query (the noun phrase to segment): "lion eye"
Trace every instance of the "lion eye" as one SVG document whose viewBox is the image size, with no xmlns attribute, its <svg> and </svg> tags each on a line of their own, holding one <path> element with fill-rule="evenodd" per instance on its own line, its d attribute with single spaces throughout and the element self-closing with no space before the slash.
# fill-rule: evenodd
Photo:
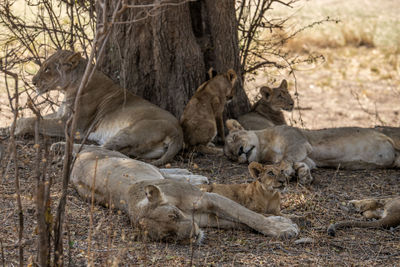
<svg viewBox="0 0 400 267">
<path fill-rule="evenodd" d="M 270 176 L 274 176 L 274 175 L 273 171 L 268 171 L 267 175 L 268 174 Z"/>
<path fill-rule="evenodd" d="M 50 72 L 50 68 L 46 67 L 44 71 L 44 73 L 49 73 Z"/>
</svg>

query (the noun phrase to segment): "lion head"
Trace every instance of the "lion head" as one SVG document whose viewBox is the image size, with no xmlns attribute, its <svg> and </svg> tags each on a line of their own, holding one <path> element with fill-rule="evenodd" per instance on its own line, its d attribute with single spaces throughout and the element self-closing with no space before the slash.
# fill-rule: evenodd
<svg viewBox="0 0 400 267">
<path fill-rule="evenodd" d="M 264 86 L 260 88 L 261 102 L 262 103 L 264 102 L 274 110 L 277 111 L 284 110 L 288 111 L 292 111 L 294 106 L 294 102 L 288 90 L 287 80 L 283 79 L 279 87 L 275 88 L 271 88 Z"/>
<path fill-rule="evenodd" d="M 287 186 L 288 182 L 288 178 L 285 173 L 285 169 L 279 164 L 264 165 L 257 162 L 251 162 L 248 167 L 250 173 L 253 178 L 259 179 L 260 183 L 272 188 L 277 189 L 281 189 Z"/>
<path fill-rule="evenodd" d="M 227 120 L 226 125 L 229 130 L 229 134 L 226 138 L 224 149 L 224 154 L 231 160 L 236 161 L 240 163 L 249 163 L 253 161 L 257 161 L 257 156 L 259 144 L 258 138 L 253 131 L 247 131 L 235 120 Z"/>
<path fill-rule="evenodd" d="M 138 220 L 139 226 L 143 234 L 151 240 L 173 242 L 188 243 L 192 241 L 199 243 L 203 237 L 203 233 L 190 216 L 186 215 L 174 205 L 168 202 L 159 188 L 154 185 L 148 185 L 145 189 L 148 202 L 146 206 L 141 210 L 141 214 Z"/>
<path fill-rule="evenodd" d="M 199 91 L 205 90 L 208 88 L 212 88 L 212 91 L 220 90 L 225 95 L 227 100 L 231 100 L 235 94 L 235 92 L 234 87 L 237 80 L 237 76 L 236 72 L 232 69 L 230 69 L 225 73 L 218 74 L 215 70 L 211 67 L 207 73 L 207 81 L 201 85 L 197 91 L 201 92 Z"/>
<path fill-rule="evenodd" d="M 37 88 L 37 93 L 42 94 L 52 90 L 57 90 L 64 91 L 72 85 L 76 85 L 77 81 L 79 83 L 83 73 L 86 66 L 86 60 L 81 57 L 80 53 L 76 53 L 71 51 L 63 50 L 59 50 L 51 56 L 45 61 L 44 61 L 39 70 L 33 78 L 32 81 L 33 85 Z"/>
</svg>

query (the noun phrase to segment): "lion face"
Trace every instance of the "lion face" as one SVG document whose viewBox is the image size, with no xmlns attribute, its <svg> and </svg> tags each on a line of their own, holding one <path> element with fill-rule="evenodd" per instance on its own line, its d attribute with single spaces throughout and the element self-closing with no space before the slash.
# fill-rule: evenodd
<svg viewBox="0 0 400 267">
<path fill-rule="evenodd" d="M 257 179 L 263 184 L 268 187 L 271 187 L 275 189 L 282 189 L 287 186 L 288 182 L 288 178 L 286 174 L 284 169 L 281 164 L 264 165 L 257 162 L 251 162 L 248 167 L 250 173 L 252 177 Z"/>
<path fill-rule="evenodd" d="M 146 206 L 143 209 L 139 221 L 139 228 L 141 229 L 145 236 L 154 241 L 162 241 L 186 243 L 190 243 L 190 241 L 201 242 L 203 234 L 197 225 L 190 216 L 185 215 L 183 212 L 174 205 L 168 203 L 160 190 L 157 186 L 150 185 L 146 187 L 146 194 L 148 202 Z"/>
<path fill-rule="evenodd" d="M 257 156 L 259 144 L 258 139 L 254 132 L 244 130 L 237 121 L 231 120 L 226 121 L 227 127 L 230 131 L 226 139 L 224 149 L 224 153 L 230 160 L 239 162 L 240 163 L 249 163 L 253 161 L 257 161 Z"/>
<path fill-rule="evenodd" d="M 47 59 L 42 65 L 32 80 L 33 85 L 37 87 L 37 94 L 42 94 L 52 90 L 65 90 L 71 82 L 76 80 L 76 77 L 73 76 L 73 70 L 78 66 L 82 59 L 79 53 L 75 53 L 71 51 L 59 50 Z"/>
<path fill-rule="evenodd" d="M 259 179 L 253 183 L 254 187 L 247 187 L 245 191 L 246 195 L 252 200 L 246 204 L 246 207 L 254 211 L 264 213 L 268 213 L 276 215 L 280 215 L 280 193 L 271 186 L 264 183 Z"/>
<path fill-rule="evenodd" d="M 286 80 L 283 80 L 280 86 L 276 88 L 272 88 L 266 87 L 264 86 L 260 88 L 260 93 L 262 97 L 262 101 L 263 101 L 269 105 L 273 109 L 277 111 L 281 110 L 292 111 L 294 106 L 294 102 L 288 90 Z"/>
<path fill-rule="evenodd" d="M 161 205 L 153 206 L 147 210 L 146 214 L 139 220 L 139 227 L 144 234 L 151 240 L 155 241 L 176 242 L 187 244 L 192 241 L 196 243 L 201 242 L 203 234 L 196 223 L 175 206 L 168 204 L 163 204 Z"/>
</svg>

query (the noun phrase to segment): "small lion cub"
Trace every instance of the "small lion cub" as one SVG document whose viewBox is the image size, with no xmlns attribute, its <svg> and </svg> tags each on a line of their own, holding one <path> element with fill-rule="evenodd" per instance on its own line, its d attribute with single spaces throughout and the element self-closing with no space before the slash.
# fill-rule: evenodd
<svg viewBox="0 0 400 267">
<path fill-rule="evenodd" d="M 225 143 L 223 113 L 226 101 L 230 99 L 234 96 L 234 86 L 237 79 L 237 74 L 232 68 L 225 73 L 217 75 L 204 83 L 197 89 L 195 93 L 186 106 L 180 120 L 184 135 L 185 146 L 206 153 L 216 153 L 221 152 L 214 148 L 208 146 L 217 134 L 218 133 L 224 143 Z M 209 73 L 212 74 L 212 70 L 210 69 Z"/>
</svg>

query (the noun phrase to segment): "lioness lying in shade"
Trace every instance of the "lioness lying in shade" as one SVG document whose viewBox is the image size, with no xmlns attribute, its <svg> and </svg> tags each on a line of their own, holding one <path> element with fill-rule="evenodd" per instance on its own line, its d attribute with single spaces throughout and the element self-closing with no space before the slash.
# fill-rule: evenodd
<svg viewBox="0 0 400 267">
<path fill-rule="evenodd" d="M 317 130 L 304 130 L 284 125 L 271 127 L 260 131 L 246 131 L 236 120 L 227 120 L 227 126 L 230 131 L 226 139 L 224 150 L 225 155 L 232 160 L 242 163 L 255 161 L 262 162 L 279 163 L 288 177 L 297 172 L 300 184 L 310 184 L 313 179 L 309 171 L 316 166 L 321 167 L 329 167 L 351 169 L 366 169 L 400 167 L 400 150 L 390 137 L 375 130 L 355 127 L 336 128 Z"/>
<path fill-rule="evenodd" d="M 184 135 L 184 141 L 186 146 L 191 149 L 195 148 L 198 151 L 206 153 L 214 153 L 223 152 L 208 145 L 218 133 L 222 141 L 225 142 L 225 136 L 223 118 L 223 113 L 226 101 L 234 96 L 234 86 L 238 76 L 232 68 L 225 73 L 212 77 L 212 70 L 209 75 L 210 75 L 211 79 L 202 84 L 196 91 L 186 106 L 180 120 Z"/>
<path fill-rule="evenodd" d="M 378 199 L 376 198 L 372 199 L 354 200 L 350 201 L 350 204 L 354 206 L 357 211 L 361 212 L 364 217 L 368 219 L 378 219 L 374 221 L 345 221 L 332 224 L 328 227 L 328 235 L 335 236 L 337 230 L 344 228 L 350 227 L 369 228 L 386 228 L 395 227 L 400 225 L 400 196 L 395 198 Z"/>
<path fill-rule="evenodd" d="M 71 174 L 71 181 L 78 192 L 83 198 L 90 199 L 93 191 L 95 202 L 104 205 L 111 204 L 127 213 L 133 225 L 137 226 L 145 232 L 151 240 L 157 240 L 185 242 L 189 242 L 191 238 L 197 241 L 201 241 L 202 231 L 198 228 L 205 227 L 234 228 L 238 227 L 251 228 L 261 233 L 269 236 L 287 238 L 296 236 L 299 231 L 298 226 L 288 219 L 280 216 L 265 217 L 248 209 L 225 197 L 212 193 L 203 192 L 198 188 L 185 181 L 177 181 L 173 179 L 166 179 L 151 165 L 131 159 L 115 151 L 111 151 L 98 147 L 86 149 L 79 153 Z M 97 165 L 96 176 L 94 175 L 96 163 Z M 97 177 L 93 184 L 93 177 Z"/>
<path fill-rule="evenodd" d="M 282 80 L 280 86 L 276 88 L 272 88 L 264 86 L 259 89 L 259 92 L 262 98 L 256 102 L 253 106 L 250 112 L 243 115 L 239 116 L 238 120 L 241 125 L 247 130 L 259 130 L 278 125 L 285 125 L 286 123 L 282 110 L 291 111 L 293 110 L 294 102 L 288 90 L 287 80 Z"/>
<path fill-rule="evenodd" d="M 179 152 L 183 144 L 183 133 L 178 121 L 172 114 L 145 100 L 127 91 L 116 84 L 109 78 L 99 71 L 95 71 L 92 78 L 83 90 L 81 98 L 81 107 L 78 120 L 77 131 L 81 133 L 81 138 L 85 132 L 90 132 L 88 139 L 94 141 L 108 149 L 120 151 L 130 156 L 146 159 L 153 159 L 152 165 L 161 165 L 169 161 Z M 40 125 L 39 131 L 45 135 L 64 137 L 64 126 L 73 110 L 75 98 L 83 76 L 87 61 L 78 54 L 71 51 L 59 50 L 46 60 L 33 78 L 32 82 L 37 88 L 38 95 L 53 90 L 58 90 L 64 93 L 64 100 L 57 113 L 45 116 Z M 17 121 L 16 134 L 34 133 L 35 118 L 22 118 Z"/>
</svg>

